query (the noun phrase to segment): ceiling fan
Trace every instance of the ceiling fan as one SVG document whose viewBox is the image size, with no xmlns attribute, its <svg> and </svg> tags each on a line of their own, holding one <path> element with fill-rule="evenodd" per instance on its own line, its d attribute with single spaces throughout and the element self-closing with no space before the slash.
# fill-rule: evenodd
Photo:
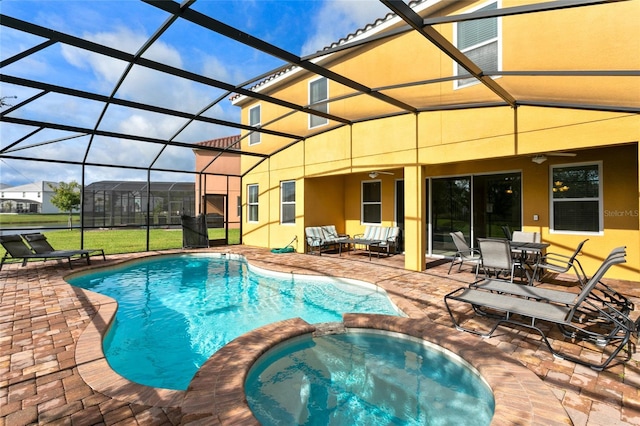
<svg viewBox="0 0 640 426">
<path fill-rule="evenodd" d="M 395 174 L 391 172 L 377 171 L 371 171 L 370 173 L 369 171 L 369 176 L 371 179 L 375 179 L 380 174 L 393 175 Z"/>
<path fill-rule="evenodd" d="M 548 156 L 569 157 L 574 157 L 578 154 L 566 152 L 545 152 L 547 153 L 537 154 L 532 158 L 532 162 L 536 163 L 537 164 L 541 164 L 548 160 L 547 159 Z"/>
</svg>

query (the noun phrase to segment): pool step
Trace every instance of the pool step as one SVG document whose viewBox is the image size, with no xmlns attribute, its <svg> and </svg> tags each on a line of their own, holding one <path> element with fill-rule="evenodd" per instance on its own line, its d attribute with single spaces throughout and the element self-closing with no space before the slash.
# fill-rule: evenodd
<svg viewBox="0 0 640 426">
<path fill-rule="evenodd" d="M 327 322 L 325 323 L 320 323 L 315 325 L 316 329 L 312 334 L 314 337 L 332 334 L 342 334 L 346 332 L 346 329 L 343 322 Z"/>
</svg>

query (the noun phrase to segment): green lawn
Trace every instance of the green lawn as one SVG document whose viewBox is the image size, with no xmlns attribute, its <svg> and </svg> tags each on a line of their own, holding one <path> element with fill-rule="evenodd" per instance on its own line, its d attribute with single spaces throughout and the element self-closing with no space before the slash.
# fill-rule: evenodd
<svg viewBox="0 0 640 426">
<path fill-rule="evenodd" d="M 106 254 L 138 252 L 146 251 L 146 229 L 114 229 L 110 230 L 92 230 L 84 232 L 84 248 L 103 248 Z M 182 247 L 182 228 L 176 229 L 151 229 L 149 237 L 149 250 L 155 250 L 174 249 Z M 44 233 L 52 246 L 57 250 L 80 249 L 80 230 L 57 230 Z M 229 244 L 239 244 L 239 229 L 229 229 Z M 224 238 L 224 229 L 209 229 L 209 239 L 219 239 Z M 4 256 L 5 250 L 0 246 L 0 255 Z"/>
<path fill-rule="evenodd" d="M 0 214 L 0 227 L 8 227 L 36 225 L 43 226 L 68 226 L 68 214 L 64 213 L 62 214 Z M 79 214 L 74 214 L 72 217 L 73 224 L 78 225 L 80 218 Z"/>
</svg>

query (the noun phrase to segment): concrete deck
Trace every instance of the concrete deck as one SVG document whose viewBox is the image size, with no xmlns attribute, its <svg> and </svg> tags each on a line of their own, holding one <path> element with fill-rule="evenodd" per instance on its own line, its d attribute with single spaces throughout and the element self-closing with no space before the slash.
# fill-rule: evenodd
<svg viewBox="0 0 640 426">
<path fill-rule="evenodd" d="M 242 369 L 269 346 L 289 335 L 308 331 L 314 328 L 293 320 L 287 327 L 263 329 L 220 351 L 205 364 L 186 392 L 148 388 L 127 381 L 109 369 L 98 344 L 116 310 L 112 299 L 72 287 L 63 280 L 69 272 L 68 266 L 50 262 L 32 262 L 22 269 L 19 264 L 5 265 L 0 274 L 0 426 L 37 424 L 96 425 L 256 424 L 234 401 L 241 401 Z M 209 251 L 242 254 L 254 266 L 281 272 L 346 277 L 371 282 L 385 288 L 395 302 L 413 320 L 379 321 L 370 318 L 350 317 L 347 326 L 370 326 L 428 336 L 445 346 L 444 336 L 450 336 L 465 352 L 494 386 L 500 385 L 499 373 L 516 379 L 530 394 L 497 410 L 494 424 L 640 425 L 640 354 L 634 354 L 632 360 L 600 372 L 553 357 L 537 335 L 525 331 L 504 328 L 489 340 L 454 330 L 443 304 L 444 294 L 472 281 L 474 276 L 467 269 L 447 276 L 448 262 L 433 260 L 426 272 L 416 273 L 403 270 L 403 257 L 399 255 L 371 260 L 360 254 L 315 256 L 296 254 L 272 254 L 268 250 L 242 246 L 209 249 Z M 640 307 L 640 283 L 608 280 L 608 284 L 629 297 Z M 92 257 L 92 267 L 102 267 L 152 253 L 108 256 L 106 261 Z M 589 357 L 589 349 L 570 342 L 556 342 L 579 354 L 582 350 Z M 503 373 L 491 372 L 485 364 L 498 359 L 502 362 Z M 76 264 L 74 271 L 87 269 L 85 265 Z M 237 362 L 225 370 L 232 358 Z M 638 307 L 632 317 L 640 315 Z M 555 283 L 562 285 L 562 276 Z"/>
</svg>

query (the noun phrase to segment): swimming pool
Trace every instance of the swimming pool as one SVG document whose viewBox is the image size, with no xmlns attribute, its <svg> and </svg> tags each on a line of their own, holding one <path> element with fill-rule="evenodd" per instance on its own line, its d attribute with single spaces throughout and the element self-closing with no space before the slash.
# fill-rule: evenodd
<svg viewBox="0 0 640 426">
<path fill-rule="evenodd" d="M 308 334 L 279 344 L 260 357 L 250 370 L 245 383 L 248 404 L 258 421 L 264 426 L 284 424 L 294 425 L 313 424 L 421 425 L 460 424 L 484 426 L 490 424 L 494 413 L 495 403 L 491 389 L 475 370 L 465 361 L 439 346 L 398 333 L 359 330 L 346 333 L 314 337 Z"/>
<path fill-rule="evenodd" d="M 216 254 L 179 254 L 153 257 L 98 271 L 78 274 L 66 279 L 70 284 L 109 296 L 117 300 L 118 310 L 113 324 L 103 343 L 106 358 L 113 369 L 131 381 L 155 387 L 184 390 L 197 370 L 211 355 L 233 339 L 260 326 L 289 318 L 299 317 L 310 323 L 341 321 L 343 313 L 352 312 L 403 315 L 390 301 L 384 291 L 373 285 L 346 279 L 330 279 L 272 273 L 249 267 L 242 257 Z"/>
</svg>

